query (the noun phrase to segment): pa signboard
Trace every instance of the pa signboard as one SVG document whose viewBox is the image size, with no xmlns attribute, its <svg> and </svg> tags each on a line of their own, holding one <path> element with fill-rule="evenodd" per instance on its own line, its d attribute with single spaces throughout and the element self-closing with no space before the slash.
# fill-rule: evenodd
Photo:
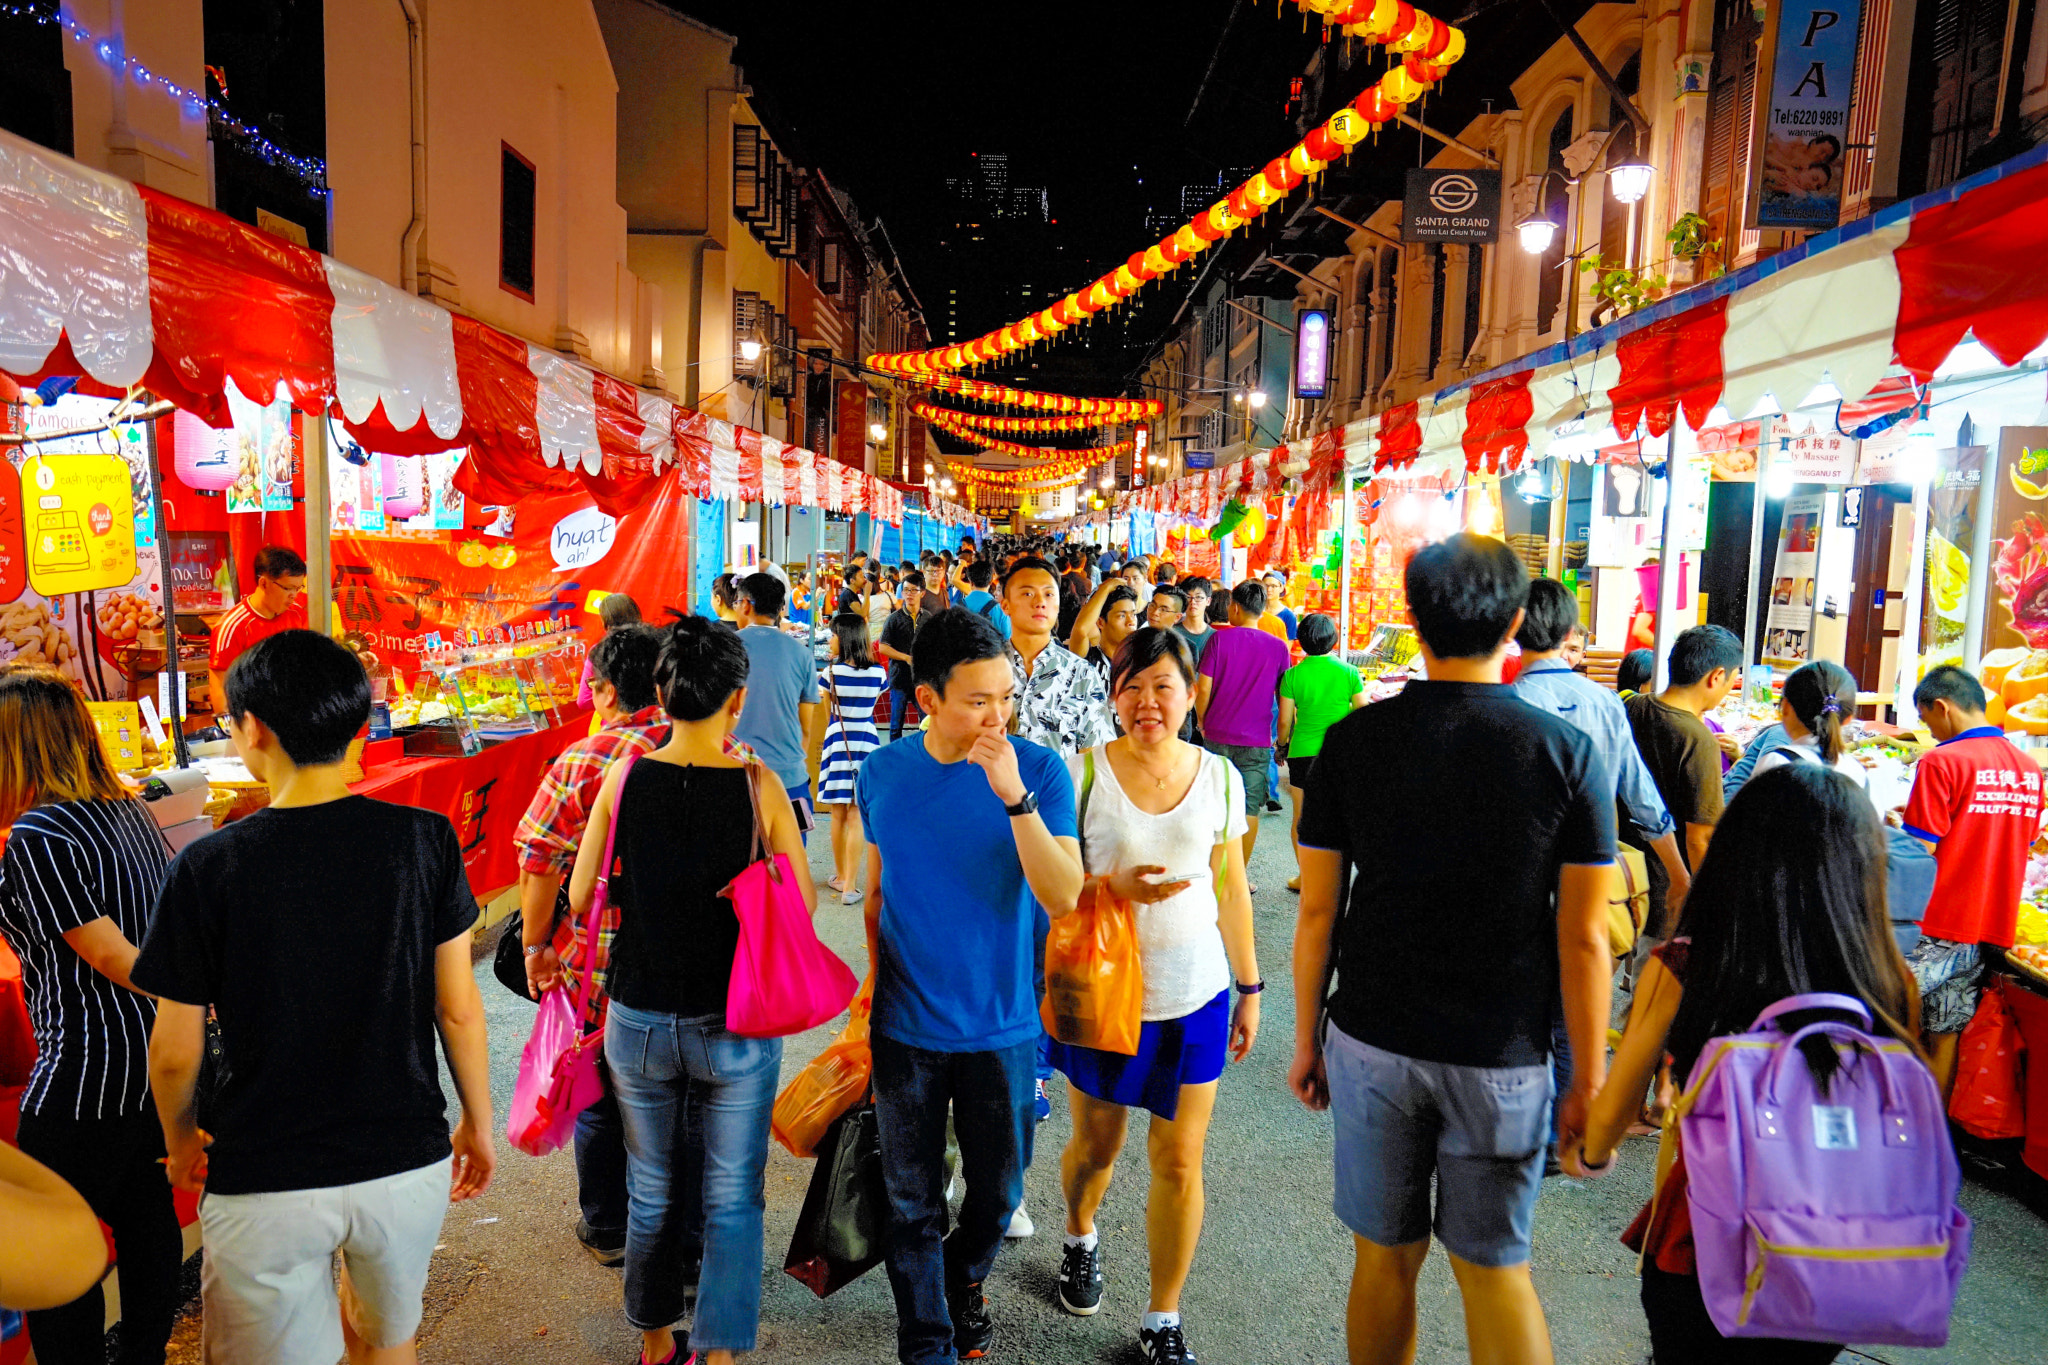
<svg viewBox="0 0 2048 1365">
<path fill-rule="evenodd" d="M 1305 310 L 1298 315 L 1295 378 L 1295 395 L 1304 398 L 1323 398 L 1327 390 L 1329 343 L 1329 314 L 1321 310 Z"/>
<path fill-rule="evenodd" d="M 1755 126 L 1752 163 L 1760 172 L 1752 177 L 1748 225 L 1760 229 L 1826 230 L 1840 221 L 1843 174 L 1847 159 L 1848 125 L 1863 0 L 1781 0 L 1773 26 L 1767 30 L 1759 68 L 1769 99 Z"/>
<path fill-rule="evenodd" d="M 1497 169 L 1415 168 L 1406 173 L 1402 237 L 1405 242 L 1494 242 L 1498 239 L 1501 202 L 1501 175 Z"/>
</svg>

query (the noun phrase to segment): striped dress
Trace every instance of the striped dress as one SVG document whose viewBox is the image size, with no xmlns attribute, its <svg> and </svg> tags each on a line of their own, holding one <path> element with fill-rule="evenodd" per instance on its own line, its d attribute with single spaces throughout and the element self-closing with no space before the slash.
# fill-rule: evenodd
<svg viewBox="0 0 2048 1365">
<path fill-rule="evenodd" d="M 828 719 L 821 752 L 819 804 L 848 803 L 855 799 L 855 782 L 862 760 L 882 742 L 873 719 L 876 702 L 887 686 L 887 671 L 881 666 L 854 667 L 835 661 L 822 678 Z"/>
</svg>

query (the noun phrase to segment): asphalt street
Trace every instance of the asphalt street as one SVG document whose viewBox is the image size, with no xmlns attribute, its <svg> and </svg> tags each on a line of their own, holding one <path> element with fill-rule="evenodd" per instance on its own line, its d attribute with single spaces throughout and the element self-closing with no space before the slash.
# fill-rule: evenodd
<svg viewBox="0 0 2048 1365">
<path fill-rule="evenodd" d="M 1208 1145 L 1206 1232 L 1182 1303 L 1190 1344 L 1204 1361 L 1344 1361 L 1342 1318 L 1352 1240 L 1331 1214 L 1331 1120 L 1305 1110 L 1285 1088 L 1295 1004 L 1288 977 L 1295 897 L 1283 888 L 1293 869 L 1283 816 L 1267 820 L 1253 866 L 1261 963 L 1268 984 L 1262 1036 L 1248 1059 L 1225 1074 Z M 569 1152 L 534 1160 L 501 1145 L 497 1178 L 483 1197 L 450 1209 L 430 1291 L 422 1361 L 625 1365 L 637 1359 L 637 1336 L 621 1319 L 620 1271 L 599 1268 L 574 1240 L 575 1186 Z M 1134 1131 L 1100 1219 L 1107 1281 L 1103 1311 L 1089 1320 L 1067 1316 L 1055 1302 L 1060 1216 L 1056 1158 L 1070 1131 L 1063 1096 L 1040 1131 L 1026 1198 L 1041 1231 L 1006 1247 L 989 1279 L 997 1362 L 1137 1362 L 1137 1319 L 1144 1307 L 1144 1146 Z M 1615 1239 L 1648 1196 L 1654 1142 L 1632 1140 L 1611 1176 L 1598 1182 L 1547 1180 L 1535 1220 L 1534 1272 L 1560 1361 L 1581 1365 L 1640 1365 L 1649 1349 L 1633 1275 L 1633 1257 Z M 1879 1346 L 1841 1360 L 2006 1365 L 2048 1359 L 2048 1224 L 2016 1199 L 1971 1181 L 1963 1200 L 1976 1225 L 1974 1252 L 1948 1348 L 1931 1352 Z M 771 1143 L 767 1180 L 767 1249 L 758 1361 L 877 1365 L 894 1359 L 894 1315 L 886 1278 L 879 1268 L 825 1301 L 779 1270 L 813 1166 Z M 1441 1250 L 1432 1252 L 1420 1286 L 1420 1363 L 1467 1360 L 1459 1298 Z M 482 959 L 477 966 L 490 1018 L 494 1093 L 501 1120 L 534 1008 L 501 988 Z M 826 905 L 817 916 L 823 937 L 858 970 L 866 969 L 859 906 Z M 837 1032 L 837 1023 L 787 1042 L 783 1075 L 789 1077 Z M 830 873 L 823 838 L 813 840 L 813 875 Z"/>
</svg>

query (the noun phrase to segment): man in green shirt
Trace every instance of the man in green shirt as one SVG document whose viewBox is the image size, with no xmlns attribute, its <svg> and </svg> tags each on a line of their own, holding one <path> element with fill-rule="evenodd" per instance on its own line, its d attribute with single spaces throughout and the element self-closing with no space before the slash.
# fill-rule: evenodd
<svg viewBox="0 0 2048 1365">
<path fill-rule="evenodd" d="M 1287 781 L 1293 800 L 1291 835 L 1299 858 L 1298 836 L 1304 793 L 1317 755 L 1329 728 L 1367 700 L 1360 671 L 1332 653 L 1338 639 L 1335 623 L 1326 615 L 1316 613 L 1301 618 L 1295 636 L 1306 657 L 1283 674 L 1279 686 L 1279 738 L 1287 753 Z M 1300 891 L 1299 874 L 1287 883 L 1289 890 Z"/>
</svg>

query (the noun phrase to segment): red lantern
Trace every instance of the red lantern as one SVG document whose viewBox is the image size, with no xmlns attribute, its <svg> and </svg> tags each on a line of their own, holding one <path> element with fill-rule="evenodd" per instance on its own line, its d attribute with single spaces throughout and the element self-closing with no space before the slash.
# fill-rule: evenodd
<svg viewBox="0 0 2048 1365">
<path fill-rule="evenodd" d="M 1433 85 L 1440 81 L 1448 74 L 1450 67 L 1444 64 L 1432 63 L 1420 53 L 1410 52 L 1403 57 L 1403 68 L 1421 85 Z"/>
<path fill-rule="evenodd" d="M 1253 182 L 1249 182 L 1238 187 L 1225 201 L 1231 214 L 1241 220 L 1249 220 L 1258 217 L 1262 207 L 1251 196 Z"/>
<path fill-rule="evenodd" d="M 1330 136 L 1324 127 L 1319 126 L 1308 134 L 1302 144 L 1310 156 L 1319 161 L 1328 162 L 1336 160 L 1343 152 L 1344 148 Z"/>
<path fill-rule="evenodd" d="M 1421 55 L 1433 58 L 1443 53 L 1449 44 L 1452 27 L 1448 24 L 1438 21 L 1433 24 L 1429 39 L 1421 49 Z"/>
<path fill-rule="evenodd" d="M 1132 254 L 1127 260 L 1125 267 L 1131 275 L 1141 282 L 1154 278 L 1157 273 L 1148 262 L 1146 251 L 1140 251 Z"/>
<path fill-rule="evenodd" d="M 1387 97 L 1377 83 L 1354 101 L 1351 107 L 1370 123 L 1377 125 L 1392 121 L 1399 110 L 1399 105 Z"/>
<path fill-rule="evenodd" d="M 1417 21 L 1417 14 L 1413 7 L 1404 0 L 1400 0 L 1396 7 L 1396 14 L 1386 33 L 1380 37 L 1380 42 L 1391 45 L 1403 39 L 1415 28 Z"/>
<path fill-rule="evenodd" d="M 1291 165 L 1286 157 L 1274 159 L 1265 167 L 1263 173 L 1267 180 L 1285 190 L 1290 190 L 1301 184 L 1306 177 Z"/>
</svg>

